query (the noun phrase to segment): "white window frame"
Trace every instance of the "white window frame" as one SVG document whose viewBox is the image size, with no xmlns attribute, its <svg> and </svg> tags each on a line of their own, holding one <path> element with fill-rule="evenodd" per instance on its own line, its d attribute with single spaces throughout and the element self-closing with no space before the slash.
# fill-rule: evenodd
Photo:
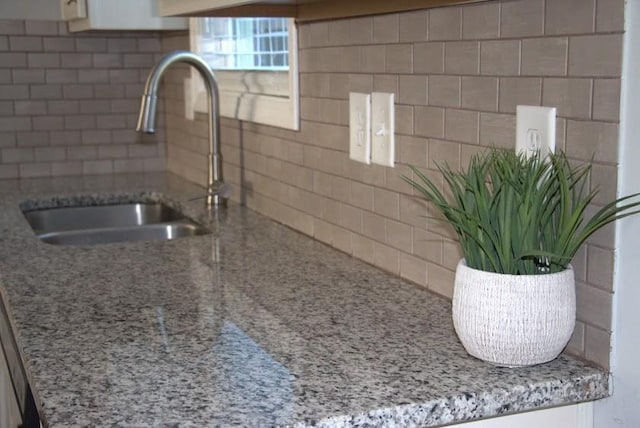
<svg viewBox="0 0 640 428">
<path fill-rule="evenodd" d="M 237 71 L 213 70 L 218 83 L 220 99 L 220 116 L 294 130 L 299 130 L 300 123 L 299 116 L 298 52 L 296 26 L 294 20 L 289 19 L 289 71 Z M 204 113 L 208 112 L 207 97 L 203 81 L 197 71 L 192 69 L 191 76 L 185 84 L 185 95 L 186 117 L 193 120 L 194 112 Z M 199 23 L 198 18 L 190 18 L 189 22 L 191 51 L 197 52 L 197 38 Z"/>
</svg>

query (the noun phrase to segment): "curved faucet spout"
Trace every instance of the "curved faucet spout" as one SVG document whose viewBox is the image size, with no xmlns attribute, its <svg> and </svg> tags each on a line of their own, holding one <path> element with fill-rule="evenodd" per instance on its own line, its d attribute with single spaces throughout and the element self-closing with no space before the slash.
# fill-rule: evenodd
<svg viewBox="0 0 640 428">
<path fill-rule="evenodd" d="M 209 142 L 207 190 L 206 202 L 207 206 L 215 206 L 224 205 L 226 201 L 219 190 L 223 188 L 222 159 L 220 147 L 219 102 L 219 96 L 218 87 L 215 76 L 210 67 L 202 57 L 190 51 L 174 51 L 163 57 L 150 72 L 146 81 L 144 92 L 142 97 L 137 127 L 137 132 L 154 133 L 156 116 L 157 94 L 160 81 L 165 72 L 172 64 L 180 62 L 188 64 L 196 68 L 204 80 L 208 95 L 209 113 Z"/>
</svg>

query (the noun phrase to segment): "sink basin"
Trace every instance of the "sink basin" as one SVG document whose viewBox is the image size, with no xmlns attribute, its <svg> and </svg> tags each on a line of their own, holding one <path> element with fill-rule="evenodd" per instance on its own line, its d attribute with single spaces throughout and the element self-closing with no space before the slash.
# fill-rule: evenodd
<svg viewBox="0 0 640 428">
<path fill-rule="evenodd" d="M 123 204 L 119 205 L 87 206 L 56 208 L 24 212 L 25 217 L 37 236 L 44 242 L 56 245 L 90 245 L 119 242 L 150 240 L 168 240 L 183 237 L 200 235 L 208 233 L 207 229 L 196 223 L 178 211 L 164 204 Z"/>
</svg>

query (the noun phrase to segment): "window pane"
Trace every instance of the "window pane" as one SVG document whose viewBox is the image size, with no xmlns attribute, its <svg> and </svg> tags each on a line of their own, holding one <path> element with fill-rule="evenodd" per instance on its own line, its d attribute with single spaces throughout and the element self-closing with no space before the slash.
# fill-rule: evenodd
<svg viewBox="0 0 640 428">
<path fill-rule="evenodd" d="M 288 70 L 288 18 L 202 18 L 199 40 L 199 51 L 214 69 L 233 70 Z"/>
</svg>

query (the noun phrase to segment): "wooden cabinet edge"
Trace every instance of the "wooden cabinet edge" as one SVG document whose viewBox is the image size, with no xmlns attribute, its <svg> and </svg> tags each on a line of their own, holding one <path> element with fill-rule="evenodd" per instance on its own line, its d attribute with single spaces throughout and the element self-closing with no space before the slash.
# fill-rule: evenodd
<svg viewBox="0 0 640 428">
<path fill-rule="evenodd" d="M 159 0 L 160 12 L 162 16 L 220 16 L 231 17 L 254 16 L 265 16 L 269 17 L 278 16 L 295 17 L 297 21 L 306 21 L 323 20 L 390 13 L 445 6 L 480 2 L 489 0 L 398 0 L 391 2 L 387 0 L 369 0 L 364 4 L 358 0 L 314 0 L 310 1 L 290 0 L 283 0 L 271 2 L 265 1 L 245 1 L 223 0 L 219 1 L 205 0 L 194 0 L 178 2 L 174 0 Z M 212 6 L 214 2 L 220 5 Z"/>
</svg>

